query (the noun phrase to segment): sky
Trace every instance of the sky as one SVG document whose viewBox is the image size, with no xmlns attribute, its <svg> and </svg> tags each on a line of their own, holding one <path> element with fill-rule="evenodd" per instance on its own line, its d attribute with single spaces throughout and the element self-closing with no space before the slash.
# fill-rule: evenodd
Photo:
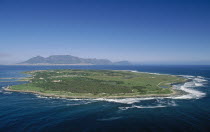
<svg viewBox="0 0 210 132">
<path fill-rule="evenodd" d="M 115 61 L 127 60 L 139 64 L 210 64 L 210 0 L 0 0 L 0 64 L 11 64 L 23 61 L 38 55 L 46 57 L 52 55 L 71 55 L 86 58 L 108 59 Z"/>
</svg>

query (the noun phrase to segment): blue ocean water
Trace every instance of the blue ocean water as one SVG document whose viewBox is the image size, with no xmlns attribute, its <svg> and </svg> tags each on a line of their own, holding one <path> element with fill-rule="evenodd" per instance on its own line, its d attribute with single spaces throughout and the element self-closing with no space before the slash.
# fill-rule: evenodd
<svg viewBox="0 0 210 132">
<path fill-rule="evenodd" d="M 147 131 L 151 132 L 162 131 L 168 132 L 179 131 L 194 132 L 192 131 L 206 132 L 210 131 L 210 82 L 210 66 L 0 66 L 0 132 L 45 131 L 49 131 L 64 132 L 62 131 L 78 132 L 82 131 L 87 132 L 99 131 L 104 132 L 114 131 L 115 132 L 134 132 Z M 25 82 L 17 82 L 15 78 L 20 78 L 27 75 L 21 74 L 22 71 L 38 70 L 42 70 L 44 69 L 101 69 L 124 70 L 130 70 L 144 72 L 179 75 L 192 79 L 192 81 L 181 85 L 174 86 L 174 88 L 181 89 L 187 92 L 188 94 L 181 96 L 169 98 L 143 98 L 121 99 L 70 99 L 48 98 L 42 96 L 26 93 L 8 92 L 3 89 L 9 85 L 14 85 Z"/>
</svg>

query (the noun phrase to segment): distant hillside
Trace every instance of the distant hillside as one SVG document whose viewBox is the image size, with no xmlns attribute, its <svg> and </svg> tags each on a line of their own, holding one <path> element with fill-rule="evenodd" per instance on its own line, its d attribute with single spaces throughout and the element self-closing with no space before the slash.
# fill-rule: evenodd
<svg viewBox="0 0 210 132">
<path fill-rule="evenodd" d="M 131 63 L 127 61 L 118 61 L 120 62 L 115 62 L 112 64 L 117 65 L 131 65 Z"/>
<path fill-rule="evenodd" d="M 41 56 L 37 56 L 30 59 L 26 61 L 19 63 L 20 64 L 85 64 L 89 65 L 87 64 L 96 65 L 129 65 L 131 64 L 127 61 L 113 62 L 109 60 L 105 59 L 86 59 L 73 56 L 69 55 L 53 55 L 45 58 Z"/>
</svg>

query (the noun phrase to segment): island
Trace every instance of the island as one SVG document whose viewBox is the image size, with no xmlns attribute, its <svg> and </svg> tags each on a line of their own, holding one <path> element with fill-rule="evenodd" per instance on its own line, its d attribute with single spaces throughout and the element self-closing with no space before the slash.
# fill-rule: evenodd
<svg viewBox="0 0 210 132">
<path fill-rule="evenodd" d="M 5 90 L 17 92 L 27 92 L 39 94 L 45 96 L 67 98 L 121 98 L 144 97 L 149 97 L 154 96 L 158 97 L 169 96 L 177 94 L 177 91 L 172 88 L 172 84 L 183 83 L 187 81 L 185 78 L 173 75 L 152 74 L 150 73 L 137 72 L 118 70 L 86 70 L 68 69 L 63 70 L 40 70 L 23 72 L 26 74 L 30 74 L 32 76 L 21 79 L 28 82 L 23 84 L 10 86 Z"/>
</svg>

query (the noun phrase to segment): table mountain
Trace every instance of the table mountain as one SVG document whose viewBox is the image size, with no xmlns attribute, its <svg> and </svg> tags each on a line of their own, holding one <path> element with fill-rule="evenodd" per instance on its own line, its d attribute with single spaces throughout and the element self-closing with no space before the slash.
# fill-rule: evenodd
<svg viewBox="0 0 210 132">
<path fill-rule="evenodd" d="M 73 56 L 69 55 L 53 55 L 45 58 L 41 56 L 37 56 L 30 59 L 26 61 L 25 61 L 18 64 L 84 64 L 101 65 L 129 65 L 131 64 L 127 61 L 113 62 L 107 59 L 87 59 Z"/>
</svg>

